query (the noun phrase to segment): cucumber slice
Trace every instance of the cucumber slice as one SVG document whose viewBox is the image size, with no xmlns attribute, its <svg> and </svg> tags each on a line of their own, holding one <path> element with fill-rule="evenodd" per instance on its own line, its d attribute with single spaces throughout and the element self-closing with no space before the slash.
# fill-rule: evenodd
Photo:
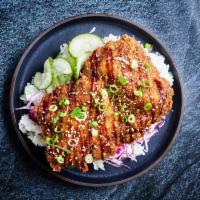
<svg viewBox="0 0 200 200">
<path fill-rule="evenodd" d="M 28 83 L 24 89 L 24 93 L 27 100 L 28 100 L 33 96 L 39 92 L 39 90 L 33 85 L 29 83 Z"/>
<path fill-rule="evenodd" d="M 76 59 L 70 55 L 70 54 L 69 50 L 68 45 L 66 45 L 65 50 L 62 54 L 59 54 L 58 58 L 63 58 L 67 60 L 71 66 L 74 66 L 76 63 Z"/>
<path fill-rule="evenodd" d="M 103 44 L 103 43 L 102 39 L 98 36 L 94 34 L 86 33 L 85 34 L 81 34 L 73 38 L 69 44 L 69 50 L 70 54 L 74 57 L 82 57 L 85 52 L 91 52 L 95 50 L 97 48 L 102 46 Z"/>
<path fill-rule="evenodd" d="M 76 59 L 76 64 L 73 68 L 73 73 L 74 79 L 78 79 L 80 72 L 83 66 L 85 61 L 87 60 L 90 55 L 90 53 L 86 53 L 84 54 L 80 57 Z"/>
<path fill-rule="evenodd" d="M 60 58 L 56 58 L 56 60 L 55 58 L 53 62 L 54 68 L 54 75 L 63 74 L 72 74 L 72 70 L 70 65 L 66 59 Z"/>
<path fill-rule="evenodd" d="M 48 72 L 53 73 L 53 59 L 54 58 L 50 57 L 45 61 L 44 66 L 44 72 Z"/>
<path fill-rule="evenodd" d="M 50 85 L 52 81 L 52 77 L 51 73 L 47 72 L 42 73 L 38 72 L 37 72 L 34 77 L 33 80 L 33 84 L 39 89 L 45 89 Z"/>
<path fill-rule="evenodd" d="M 72 75 L 73 74 L 61 74 L 54 76 L 54 78 L 53 83 L 58 86 L 61 86 L 65 84 L 70 82 Z"/>
<path fill-rule="evenodd" d="M 69 83 L 71 79 L 72 75 L 72 69 L 70 65 L 66 59 L 59 57 L 55 59 L 54 60 L 54 70 L 53 83 L 58 86 L 64 85 L 65 83 Z"/>
</svg>

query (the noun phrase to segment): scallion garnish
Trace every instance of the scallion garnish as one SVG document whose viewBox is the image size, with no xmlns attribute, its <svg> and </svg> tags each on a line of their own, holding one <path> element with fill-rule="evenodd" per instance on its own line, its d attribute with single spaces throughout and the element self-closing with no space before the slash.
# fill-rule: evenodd
<svg viewBox="0 0 200 200">
<path fill-rule="evenodd" d="M 87 106 L 83 106 L 81 107 L 82 111 L 86 112 L 88 108 Z"/>
<path fill-rule="evenodd" d="M 65 112 L 59 112 L 58 116 L 59 114 L 59 117 L 64 117 L 68 114 Z"/>
<path fill-rule="evenodd" d="M 132 69 L 137 68 L 138 67 L 138 63 L 137 60 L 133 59 L 135 60 L 132 60 L 131 65 L 130 65 Z"/>
<path fill-rule="evenodd" d="M 48 137 L 46 138 L 44 143 L 47 145 L 50 145 L 51 143 L 51 139 L 52 138 Z"/>
<path fill-rule="evenodd" d="M 118 78 L 119 83 L 120 82 L 122 86 L 125 86 L 126 84 L 126 80 L 121 74 Z"/>
<path fill-rule="evenodd" d="M 58 123 L 59 117 L 58 115 L 52 119 L 51 123 L 54 125 L 56 125 L 57 121 Z"/>
<path fill-rule="evenodd" d="M 70 104 L 70 101 L 67 99 L 64 98 L 60 100 L 59 103 L 60 106 L 65 106 Z"/>
<path fill-rule="evenodd" d="M 99 104 L 99 100 L 96 96 L 96 93 L 92 92 L 90 93 L 93 99 L 95 104 L 94 105 L 96 108 Z"/>
<path fill-rule="evenodd" d="M 126 115 L 122 115 L 121 118 L 122 122 L 127 122 L 128 119 Z"/>
<path fill-rule="evenodd" d="M 49 106 L 49 110 L 50 112 L 54 112 L 58 109 L 57 105 L 53 104 Z"/>
<path fill-rule="evenodd" d="M 64 125 L 60 123 L 54 128 L 54 132 L 59 133 L 63 132 L 64 130 Z"/>
<path fill-rule="evenodd" d="M 93 158 L 92 154 L 87 154 L 85 157 L 85 162 L 89 164 L 91 164 L 93 162 Z"/>
<path fill-rule="evenodd" d="M 95 98 L 94 99 L 94 104 L 95 102 L 94 106 L 97 107 L 98 106 L 100 102 L 99 103 L 99 99 Z"/>
<path fill-rule="evenodd" d="M 58 142 L 59 136 L 56 134 L 55 134 L 51 137 L 47 137 L 45 140 L 45 144 L 49 145 L 53 145 Z"/>
<path fill-rule="evenodd" d="M 147 49 L 152 49 L 153 45 L 149 43 L 145 43 L 144 48 Z"/>
<path fill-rule="evenodd" d="M 85 112 L 79 107 L 75 107 L 73 111 L 72 111 L 70 115 L 72 119 L 73 118 L 84 119 L 85 117 Z"/>
<path fill-rule="evenodd" d="M 128 121 L 131 125 L 132 124 L 135 122 L 135 118 L 134 114 L 130 114 L 128 117 Z"/>
<path fill-rule="evenodd" d="M 99 103 L 98 106 L 99 111 L 103 111 L 102 112 L 106 110 L 107 109 L 107 105 L 104 103 Z"/>
<path fill-rule="evenodd" d="M 110 92 L 113 93 L 117 93 L 118 91 L 118 87 L 117 86 L 113 84 L 114 85 L 110 85 L 109 88 Z"/>
<path fill-rule="evenodd" d="M 55 156 L 56 161 L 60 164 L 63 164 L 64 162 L 64 157 L 63 159 L 62 155 L 57 155 L 59 156 Z"/>
<path fill-rule="evenodd" d="M 102 99 L 107 99 L 108 97 L 108 93 L 106 89 L 102 89 L 101 92 Z"/>
<path fill-rule="evenodd" d="M 98 122 L 96 121 L 91 121 L 89 124 L 89 126 L 93 128 L 98 126 Z"/>
<path fill-rule="evenodd" d="M 70 154 L 71 152 L 71 151 L 59 146 L 60 145 L 54 144 L 58 142 L 58 138 L 59 138 L 58 134 L 54 134 L 52 137 L 47 137 L 45 141 L 45 144 L 50 146 L 58 148 L 64 151 L 65 153 Z"/>
<path fill-rule="evenodd" d="M 98 137 L 98 130 L 97 130 L 93 128 L 92 127 L 91 132 L 92 136 L 94 137 Z"/>
<path fill-rule="evenodd" d="M 134 93 L 134 95 L 138 97 L 142 97 L 143 94 L 141 90 L 135 90 Z"/>
<path fill-rule="evenodd" d="M 149 102 L 144 105 L 144 109 L 145 111 L 149 111 L 152 107 L 152 104 Z"/>
<path fill-rule="evenodd" d="M 116 116 L 120 115 L 120 111 L 119 113 L 118 111 L 113 114 Z"/>
</svg>

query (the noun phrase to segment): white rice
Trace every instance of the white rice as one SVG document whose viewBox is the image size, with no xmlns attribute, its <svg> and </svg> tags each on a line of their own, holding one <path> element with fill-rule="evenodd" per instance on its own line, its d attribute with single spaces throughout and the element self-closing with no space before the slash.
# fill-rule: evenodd
<svg viewBox="0 0 200 200">
<path fill-rule="evenodd" d="M 23 115 L 20 120 L 19 124 L 19 128 L 22 132 L 22 133 L 26 134 L 28 138 L 32 141 L 34 145 L 43 146 L 45 146 L 44 141 L 44 140 L 41 134 L 42 132 L 40 128 L 35 122 L 30 119 L 28 115 Z M 151 58 L 152 62 L 159 72 L 161 77 L 165 78 L 172 86 L 173 82 L 173 77 L 171 73 L 169 71 L 170 66 L 169 65 L 165 63 L 165 59 L 163 55 L 162 55 L 158 52 L 150 52 L 145 49 L 144 49 L 147 55 Z M 94 164 L 94 168 L 95 170 L 102 169 L 100 170 L 105 170 L 104 165 L 104 161 L 102 160 L 98 160 L 93 163 Z M 109 36 L 103 38 L 104 43 L 108 42 L 109 41 L 116 41 L 120 39 L 120 36 L 116 36 L 112 34 L 109 34 Z M 135 150 L 137 156 L 144 155 L 144 149 L 142 149 L 142 146 L 135 146 L 137 147 Z M 61 53 L 65 54 L 67 44 L 63 44 L 60 48 Z M 92 32 L 96 31 L 95 30 L 95 26 L 91 31 Z M 143 47 L 142 43 L 141 46 Z"/>
<path fill-rule="evenodd" d="M 20 120 L 18 126 L 19 124 L 19 128 L 22 133 L 26 134 L 29 139 L 31 140 L 34 145 L 43 146 L 44 146 L 44 140 L 41 134 L 42 132 L 42 131 L 39 125 L 30 119 L 28 115 L 26 114 L 27 115 L 23 115 Z"/>
<path fill-rule="evenodd" d="M 120 36 L 116 36 L 112 34 L 109 34 L 109 35 L 103 38 L 104 43 L 108 42 L 109 41 L 116 41 L 120 39 Z"/>
<path fill-rule="evenodd" d="M 165 63 L 165 59 L 163 55 L 162 55 L 158 52 L 150 52 L 143 47 L 143 44 L 141 44 L 141 46 L 149 57 L 150 57 L 152 62 L 159 72 L 161 77 L 166 79 L 170 84 L 172 87 L 173 83 L 173 77 L 171 73 L 172 72 L 169 72 L 170 65 L 169 67 L 169 65 Z M 120 36 L 116 36 L 112 34 L 108 34 L 110 35 L 106 37 L 103 38 L 105 39 L 103 39 L 105 43 L 109 41 L 116 41 L 120 39 Z"/>
<path fill-rule="evenodd" d="M 172 75 L 169 71 L 170 66 L 169 65 L 165 63 L 165 59 L 163 55 L 162 55 L 158 52 L 149 52 L 148 54 L 150 57 L 152 62 L 159 72 L 161 77 L 166 79 L 170 84 L 172 87 L 174 79 Z"/>
</svg>

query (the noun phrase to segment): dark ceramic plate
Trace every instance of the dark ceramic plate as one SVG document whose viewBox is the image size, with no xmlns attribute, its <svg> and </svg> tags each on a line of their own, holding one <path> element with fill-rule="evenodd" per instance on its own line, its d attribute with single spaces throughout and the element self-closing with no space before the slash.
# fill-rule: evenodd
<svg viewBox="0 0 200 200">
<path fill-rule="evenodd" d="M 56 24 L 43 32 L 31 43 L 22 56 L 15 71 L 12 81 L 10 93 L 10 107 L 13 123 L 18 136 L 23 146 L 30 156 L 32 160 L 34 160 L 44 169 L 52 174 L 56 177 L 65 181 L 81 185 L 90 186 L 102 186 L 118 184 L 124 182 L 142 175 L 158 163 L 170 149 L 179 131 L 183 113 L 183 101 L 182 86 L 179 74 L 176 69 L 174 61 L 164 46 L 154 35 L 144 28 L 137 24 L 117 17 L 99 14 L 90 14 L 69 18 Z M 48 56 L 55 56 L 58 54 L 60 45 L 68 41 L 78 34 L 90 31 L 95 25 L 97 35 L 106 36 L 110 33 L 117 35 L 127 34 L 135 36 L 137 40 L 144 42 L 149 42 L 153 43 L 156 51 L 158 51 L 165 56 L 166 60 L 170 65 L 170 70 L 174 77 L 174 82 L 173 86 L 175 93 L 173 100 L 173 111 L 167 116 L 165 125 L 160 130 L 158 134 L 152 138 L 149 144 L 149 152 L 144 156 L 138 157 L 138 162 L 131 161 L 127 160 L 126 163 L 130 168 L 117 168 L 106 165 L 106 171 L 96 171 L 92 170 L 88 173 L 82 173 L 75 169 L 64 169 L 60 174 L 52 172 L 46 160 L 43 148 L 34 146 L 18 129 L 17 123 L 24 112 L 22 111 L 15 111 L 14 108 L 22 106 L 22 103 L 19 98 L 27 82 L 30 82 L 32 77 L 36 71 L 41 71 L 44 62 Z"/>
</svg>

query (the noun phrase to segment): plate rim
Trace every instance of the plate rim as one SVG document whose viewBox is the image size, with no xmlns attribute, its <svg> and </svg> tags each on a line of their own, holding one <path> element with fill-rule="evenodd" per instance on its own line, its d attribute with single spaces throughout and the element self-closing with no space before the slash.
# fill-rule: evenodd
<svg viewBox="0 0 200 200">
<path fill-rule="evenodd" d="M 54 24 L 40 32 L 33 39 L 20 57 L 13 74 L 10 86 L 9 99 L 9 109 L 12 121 L 12 126 L 14 127 L 14 131 L 17 133 L 17 137 L 22 144 L 24 149 L 28 154 L 33 161 L 43 170 L 57 178 L 63 181 L 74 184 L 84 186 L 95 187 L 99 187 L 115 185 L 123 183 L 139 177 L 145 174 L 157 165 L 161 161 L 162 161 L 167 154 L 171 149 L 179 133 L 183 119 L 184 111 L 184 95 L 183 84 L 181 76 L 174 58 L 173 57 L 170 52 L 155 34 L 133 20 L 129 20 L 126 18 L 114 15 L 109 14 L 93 13 L 88 14 L 83 14 L 81 15 L 68 17 Z M 168 145 L 160 156 L 148 166 L 140 172 L 134 175 L 124 179 L 110 182 L 108 183 L 100 183 L 100 184 L 88 182 L 77 181 L 63 176 L 50 170 L 40 162 L 30 150 L 27 144 L 23 138 L 21 133 L 18 128 L 17 119 L 16 121 L 15 113 L 13 97 L 16 80 L 18 73 L 23 62 L 29 52 L 32 48 L 41 38 L 54 29 L 68 22 L 73 21 L 78 19 L 91 18 L 97 18 L 95 17 L 102 18 L 107 18 L 110 20 L 114 20 L 127 23 L 134 26 L 147 33 L 152 39 L 157 41 L 157 42 L 164 50 L 167 53 L 173 64 L 180 84 L 180 90 L 181 94 L 180 98 L 181 102 L 181 106 L 179 120 L 178 124 L 173 136 L 170 141 Z"/>
</svg>

